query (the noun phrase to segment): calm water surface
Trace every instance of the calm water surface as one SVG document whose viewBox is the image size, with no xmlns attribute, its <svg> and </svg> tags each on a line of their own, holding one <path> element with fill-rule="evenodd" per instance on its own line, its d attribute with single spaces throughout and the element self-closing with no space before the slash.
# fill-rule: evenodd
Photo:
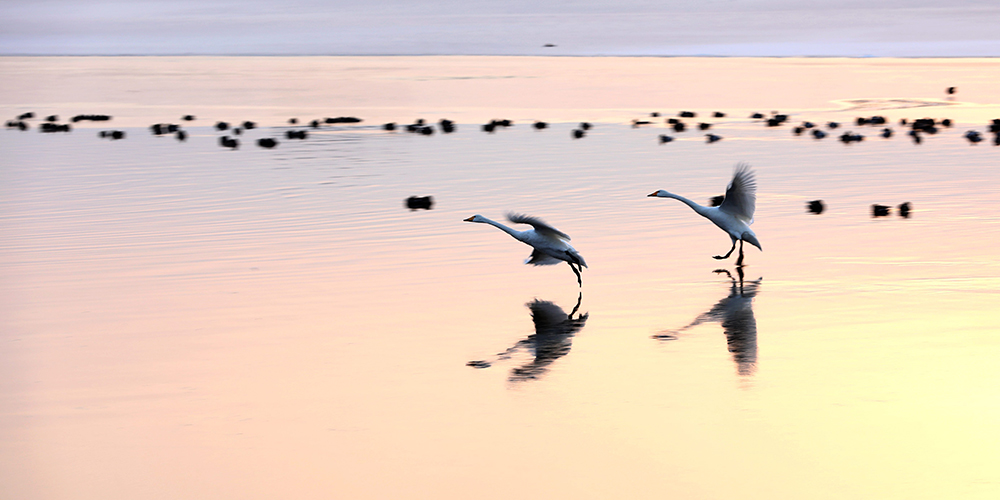
<svg viewBox="0 0 1000 500">
<path fill-rule="evenodd" d="M 526 494 L 559 498 L 995 498 L 1000 492 L 1000 311 L 999 217 L 989 202 L 1000 197 L 999 147 L 967 144 L 961 134 L 1000 116 L 995 86 L 1000 64 L 990 60 L 825 60 L 441 58 L 6 58 L 3 115 L 113 113 L 115 120 L 57 135 L 0 130 L 0 497 L 30 499 L 233 498 L 507 498 Z M 729 249 L 727 236 L 677 201 L 645 197 L 664 188 L 703 202 L 723 192 L 737 160 L 754 164 L 759 184 L 755 230 L 765 251 L 748 246 L 743 284 L 733 263 L 710 258 Z M 884 141 L 873 127 L 845 126 L 868 136 L 861 144 L 818 141 L 746 119 L 750 112 L 775 110 L 818 123 L 867 115 L 952 118 L 958 123 L 915 147 L 903 133 Z M 489 226 L 461 222 L 475 213 L 499 220 L 509 210 L 536 215 L 569 234 L 588 263 L 581 291 L 567 266 L 525 267 L 530 249 Z M 657 145 L 663 125 L 634 129 L 628 123 L 655 110 L 671 115 L 685 108 L 699 113 L 724 140 L 708 146 L 700 132 L 684 132 L 672 144 Z M 312 119 L 346 114 L 367 118 L 361 125 L 326 127 L 269 151 L 252 145 L 255 139 L 283 135 L 287 118 Z M 380 131 L 378 123 L 458 119 L 458 133 L 428 137 Z M 212 123 L 258 119 L 237 151 L 220 149 Z M 145 125 L 196 113 L 187 143 L 150 135 Z M 912 217 L 870 218 L 870 204 L 913 204 Z M 432 211 L 408 211 L 401 204 L 409 195 L 434 195 Z M 487 135 L 477 125 L 490 118 L 513 118 L 516 126 Z M 98 129 L 125 129 L 125 141 L 98 140 Z M 580 119 L 596 125 L 581 141 L 569 137 Z M 807 215 L 806 201 L 824 199 L 827 213 Z M 747 74 L 742 86 L 710 76 Z M 945 100 L 942 90 L 952 84 L 961 89 L 954 101 Z M 553 122 L 542 132 L 528 126 L 534 118 Z M 291 70 L 315 79 L 279 79 Z"/>
</svg>

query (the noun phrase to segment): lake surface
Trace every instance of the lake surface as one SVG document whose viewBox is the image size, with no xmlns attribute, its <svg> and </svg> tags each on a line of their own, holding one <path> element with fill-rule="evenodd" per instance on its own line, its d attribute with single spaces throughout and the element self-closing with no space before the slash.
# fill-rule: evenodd
<svg viewBox="0 0 1000 500">
<path fill-rule="evenodd" d="M 1000 198 L 1000 152 L 985 127 L 1000 114 L 1000 61 L 989 59 L 734 59 L 449 57 L 87 58 L 1 58 L 0 106 L 5 121 L 32 110 L 31 130 L 0 129 L 0 497 L 26 499 L 508 498 L 527 495 L 560 498 L 995 498 L 1000 492 L 1000 217 L 990 201 Z M 731 243 L 721 231 L 677 201 L 645 196 L 663 188 L 704 203 L 723 192 L 738 161 L 753 164 L 758 184 L 755 231 L 765 251 L 747 246 L 745 268 L 712 259 Z M 580 288 L 568 266 L 526 267 L 529 248 L 488 225 L 461 222 L 477 213 L 500 221 L 507 210 L 536 215 L 568 234 L 589 265 Z M 382 122 L 409 123 L 418 118 L 456 120 L 457 132 L 427 136 L 381 130 Z M 302 121 L 358 115 L 360 125 L 325 125 L 300 142 L 283 139 L 291 116 Z M 39 134 L 40 116 L 114 115 L 109 123 L 77 123 L 71 133 Z M 897 121 L 925 117 L 956 121 L 916 146 Z M 218 146 L 217 120 L 258 122 L 235 151 Z M 712 129 L 675 133 L 662 122 L 685 109 Z M 856 116 L 886 115 L 896 135 L 882 139 L 879 127 L 853 125 Z M 181 123 L 188 141 L 150 134 L 149 124 Z M 805 119 L 832 133 L 822 141 L 790 131 Z M 434 210 L 409 211 L 402 203 L 410 195 L 433 195 Z M 788 113 L 789 123 L 770 128 L 749 114 Z M 509 117 L 515 126 L 486 134 L 480 124 Z M 844 129 L 863 133 L 865 141 L 845 145 L 836 139 Z M 808 214 L 804 205 L 819 198 L 828 206 L 822 215 Z M 98 130 L 125 130 L 125 140 L 99 139 Z M 872 218 L 875 202 L 893 207 L 891 217 Z M 582 120 L 595 125 L 581 140 L 570 135 Z M 962 136 L 976 129 L 988 139 L 973 146 Z M 274 150 L 253 144 L 263 137 L 279 138 Z M 903 201 L 913 207 L 909 219 L 896 214 Z M 707 131 L 724 139 L 707 145 Z"/>
</svg>

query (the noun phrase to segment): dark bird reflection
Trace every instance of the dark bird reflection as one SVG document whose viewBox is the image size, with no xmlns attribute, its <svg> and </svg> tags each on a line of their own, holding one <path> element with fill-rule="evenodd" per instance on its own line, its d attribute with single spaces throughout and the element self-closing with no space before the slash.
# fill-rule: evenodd
<svg viewBox="0 0 1000 500">
<path fill-rule="evenodd" d="M 509 379 L 512 382 L 520 382 L 539 378 L 548 371 L 550 365 L 570 352 L 573 336 L 585 326 L 589 313 L 577 315 L 582 299 L 581 293 L 573 310 L 568 314 L 560 307 L 552 302 L 535 299 L 525 305 L 530 309 L 535 333 L 517 342 L 511 347 L 496 355 L 493 361 L 481 360 L 468 362 L 467 366 L 478 368 L 488 368 L 495 362 L 509 359 L 519 351 L 525 351 L 534 357 L 529 361 L 512 369 Z"/>
<path fill-rule="evenodd" d="M 720 269 L 713 272 L 727 275 L 731 281 L 729 295 L 719 301 L 709 310 L 695 318 L 691 323 L 677 330 L 665 331 L 652 337 L 664 341 L 677 339 L 679 334 L 702 324 L 712 322 L 720 322 L 727 339 L 728 351 L 732 354 L 739 376 L 750 376 L 755 373 L 757 360 L 757 327 L 752 308 L 752 300 L 757 295 L 762 278 L 751 281 L 744 281 L 743 267 L 737 267 L 738 280 L 728 270 Z"/>
</svg>

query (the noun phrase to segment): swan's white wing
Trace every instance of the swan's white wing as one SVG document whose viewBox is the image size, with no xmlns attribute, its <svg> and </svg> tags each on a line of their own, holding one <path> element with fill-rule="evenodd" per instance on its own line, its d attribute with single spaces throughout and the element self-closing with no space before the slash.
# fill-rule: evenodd
<svg viewBox="0 0 1000 500">
<path fill-rule="evenodd" d="M 752 224 L 755 209 L 756 189 L 755 177 L 748 163 L 738 163 L 733 178 L 726 189 L 725 198 L 718 209 L 744 220 Z"/>
<path fill-rule="evenodd" d="M 537 218 L 527 215 L 512 213 L 508 213 L 507 217 L 510 222 L 518 224 L 528 224 L 534 227 L 536 232 L 545 236 L 558 238 L 569 241 L 572 238 Z"/>
<path fill-rule="evenodd" d="M 536 249 L 532 253 L 525 262 L 525 264 L 531 264 L 536 266 L 560 264 L 562 260 L 555 258 Z"/>
</svg>

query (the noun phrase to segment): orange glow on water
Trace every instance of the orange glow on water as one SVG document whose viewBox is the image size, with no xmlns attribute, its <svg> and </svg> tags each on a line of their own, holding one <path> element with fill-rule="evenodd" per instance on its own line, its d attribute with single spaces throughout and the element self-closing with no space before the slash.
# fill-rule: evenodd
<svg viewBox="0 0 1000 500">
<path fill-rule="evenodd" d="M 1000 270 L 992 243 L 1000 239 L 995 211 L 997 146 L 964 142 L 960 134 L 1000 115 L 995 60 L 940 60 L 428 57 L 422 58 L 5 58 L 5 114 L 108 112 L 130 133 L 126 141 L 102 142 L 87 128 L 64 136 L 3 130 L 0 206 L 0 484 L 10 498 L 509 498 L 526 492 L 558 498 L 993 498 L 1000 489 L 997 310 Z M 732 261 L 712 260 L 730 244 L 725 235 L 678 201 L 645 197 L 655 189 L 669 189 L 703 202 L 724 190 L 734 162 L 754 164 L 759 184 L 755 229 L 765 251 L 748 247 L 744 295 L 718 267 L 736 276 Z M 750 110 L 788 112 L 797 120 L 849 122 L 857 115 L 953 117 L 959 124 L 915 147 L 903 136 L 881 141 L 870 127 L 862 144 L 816 141 L 746 119 Z M 580 290 L 568 266 L 525 267 L 530 249 L 493 228 L 461 222 L 475 213 L 498 219 L 508 210 L 531 213 L 567 232 L 588 263 Z M 630 119 L 682 110 L 730 112 L 714 126 L 726 139 L 710 146 L 694 131 L 660 147 L 661 124 L 633 130 Z M 256 137 L 283 133 L 287 117 L 364 115 L 363 127 L 316 130 L 309 140 L 265 150 L 249 146 Z M 545 300 L 568 315 L 583 292 L 578 313 L 587 320 L 544 341 L 527 304 Z M 427 137 L 383 132 L 370 125 L 418 118 L 458 120 L 458 134 Z M 222 151 L 210 126 L 216 119 L 261 121 L 238 151 Z M 187 143 L 167 142 L 140 127 L 177 118 L 183 110 L 200 116 Z M 949 85 L 959 85 L 961 100 L 944 106 L 883 109 L 899 95 L 936 103 Z M 871 218 L 869 205 L 913 203 L 913 217 Z M 428 193 L 436 198 L 435 210 L 408 212 L 401 200 Z M 486 135 L 475 124 L 501 116 L 516 119 L 514 128 Z M 587 137 L 574 142 L 568 132 L 581 120 L 595 121 Z M 824 199 L 823 215 L 806 214 L 806 201 Z M 544 132 L 525 126 L 534 118 L 553 122 Z"/>
</svg>

